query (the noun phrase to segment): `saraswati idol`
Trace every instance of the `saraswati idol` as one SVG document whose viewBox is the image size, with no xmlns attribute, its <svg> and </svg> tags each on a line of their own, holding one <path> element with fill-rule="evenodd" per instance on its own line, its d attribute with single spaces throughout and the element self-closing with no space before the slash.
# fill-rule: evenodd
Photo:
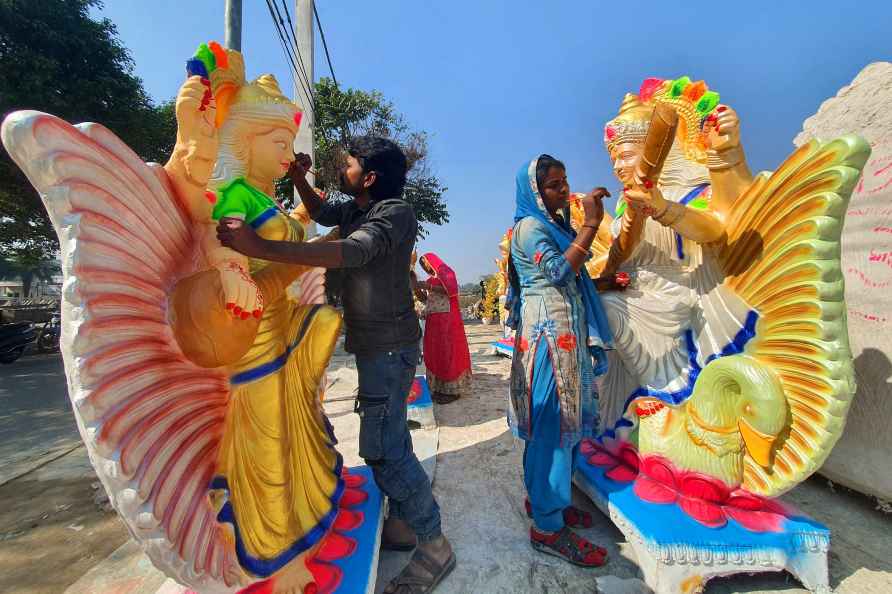
<svg viewBox="0 0 892 594">
<path fill-rule="evenodd" d="M 96 124 L 70 125 L 50 115 L 28 111 L 12 113 L 2 124 L 2 142 L 39 192 L 59 236 L 65 277 L 63 309 L 63 352 L 75 417 L 95 468 L 119 514 L 158 568 L 200 592 L 232 592 L 259 583 L 265 592 L 333 592 L 344 575 L 336 561 L 354 551 L 357 541 L 347 535 L 363 522 L 356 508 L 367 499 L 364 476 L 344 472 L 331 428 L 321 408 L 321 382 L 340 329 L 339 314 L 324 304 L 321 271 L 248 259 L 218 244 L 214 222 L 224 215 L 242 218 L 267 239 L 303 241 L 304 229 L 274 200 L 274 183 L 289 167 L 302 111 L 286 98 L 270 74 L 248 83 L 241 54 L 213 44 L 202 46 L 188 65 L 191 76 L 180 89 L 176 103 L 177 143 L 167 165 L 146 164 L 108 129 Z M 300 291 L 286 290 L 298 279 Z"/>
<path fill-rule="evenodd" d="M 740 141 L 738 116 L 704 83 L 684 77 L 674 80 L 648 79 L 637 95 L 627 94 L 616 118 L 605 126 L 605 143 L 624 191 L 607 243 L 595 243 L 594 277 L 625 273 L 633 280 L 627 291 L 601 293 L 616 344 L 600 394 L 605 434 L 587 446 L 588 463 L 577 478 L 582 486 L 610 513 L 635 545 L 647 580 L 657 592 L 697 591 L 710 576 L 788 568 L 813 589 L 827 588 L 827 529 L 774 500 L 818 469 L 841 434 L 854 386 L 852 360 L 847 337 L 843 277 L 840 268 L 840 238 L 847 202 L 869 154 L 867 143 L 853 136 L 802 145 L 774 173 L 750 174 Z"/>
</svg>

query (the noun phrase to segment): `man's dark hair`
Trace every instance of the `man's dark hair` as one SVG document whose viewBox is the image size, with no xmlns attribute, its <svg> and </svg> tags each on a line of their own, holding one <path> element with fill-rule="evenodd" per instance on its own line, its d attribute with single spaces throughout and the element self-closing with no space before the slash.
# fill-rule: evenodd
<svg viewBox="0 0 892 594">
<path fill-rule="evenodd" d="M 564 170 L 566 170 L 564 163 L 548 154 L 543 154 L 538 157 L 536 169 L 536 176 L 537 186 L 541 186 L 550 169 L 553 167 L 558 167 Z"/>
<path fill-rule="evenodd" d="M 348 153 L 359 161 L 365 173 L 376 172 L 376 180 L 369 188 L 369 194 L 373 200 L 380 200 L 401 197 L 406 182 L 407 164 L 406 156 L 398 145 L 389 139 L 373 136 L 363 136 L 352 139 L 348 147 Z"/>
</svg>

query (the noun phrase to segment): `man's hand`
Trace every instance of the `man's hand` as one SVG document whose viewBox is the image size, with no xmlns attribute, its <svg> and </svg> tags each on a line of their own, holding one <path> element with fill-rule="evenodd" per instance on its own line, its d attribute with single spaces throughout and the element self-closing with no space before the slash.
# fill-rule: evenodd
<svg viewBox="0 0 892 594">
<path fill-rule="evenodd" d="M 312 165 L 312 160 L 310 156 L 305 153 L 297 153 L 293 162 L 292 162 L 287 174 L 292 183 L 296 185 L 298 180 L 304 180 Z"/>
<path fill-rule="evenodd" d="M 604 187 L 597 187 L 581 199 L 581 203 L 584 214 L 584 225 L 588 226 L 599 227 L 603 218 L 604 214 L 603 198 L 611 196 L 610 194 Z"/>
<path fill-rule="evenodd" d="M 223 217 L 219 222 L 216 230 L 218 239 L 222 245 L 249 257 L 259 258 L 263 258 L 264 254 L 264 244 L 265 240 L 258 236 L 251 226 L 247 224 L 243 220 L 229 217 Z"/>
</svg>

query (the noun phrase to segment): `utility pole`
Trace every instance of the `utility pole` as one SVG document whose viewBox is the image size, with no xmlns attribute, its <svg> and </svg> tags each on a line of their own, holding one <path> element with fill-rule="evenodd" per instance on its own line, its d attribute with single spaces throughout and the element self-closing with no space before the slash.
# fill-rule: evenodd
<svg viewBox="0 0 892 594">
<path fill-rule="evenodd" d="M 225 47 L 241 52 L 242 11 L 242 0 L 226 0 L 225 5 Z"/>
<path fill-rule="evenodd" d="M 295 0 L 295 38 L 297 42 L 297 48 L 302 59 L 308 82 L 312 92 L 314 80 L 314 11 L 313 0 Z M 313 160 L 313 167 L 317 167 L 315 160 L 314 147 L 314 123 L 312 100 L 301 88 L 300 81 L 295 80 L 295 98 L 303 110 L 303 119 L 294 144 L 295 152 L 308 154 Z M 317 234 L 316 223 L 311 221 L 306 230 L 308 239 Z M 308 173 L 307 180 L 313 187 L 316 178 L 312 173 Z"/>
</svg>

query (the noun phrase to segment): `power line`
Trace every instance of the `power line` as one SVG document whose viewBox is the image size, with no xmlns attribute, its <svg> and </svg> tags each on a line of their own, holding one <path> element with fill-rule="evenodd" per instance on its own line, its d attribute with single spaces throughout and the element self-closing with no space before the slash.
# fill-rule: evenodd
<svg viewBox="0 0 892 594">
<path fill-rule="evenodd" d="M 314 1 L 313 8 L 315 18 L 319 31 L 327 61 L 335 87 L 338 87 L 338 83 L 334 72 L 330 55 L 320 18 Z"/>
<path fill-rule="evenodd" d="M 315 99 L 312 82 L 308 76 L 306 67 L 295 36 L 293 21 L 292 23 L 290 12 L 285 1 L 286 0 L 280 0 L 288 21 L 288 27 L 286 28 L 285 23 L 281 19 L 281 14 L 279 14 L 279 18 L 283 28 L 292 33 L 290 39 L 293 40 L 292 46 L 296 52 L 297 61 L 300 66 L 304 81 L 310 91 L 313 100 Z M 312 35 L 312 31 L 310 31 L 310 35 Z M 278 9 L 275 11 L 278 13 Z"/>
<path fill-rule="evenodd" d="M 308 107 L 313 114 L 315 121 L 315 114 L 313 111 L 313 96 L 311 90 L 308 89 L 295 62 L 295 57 L 293 49 L 290 42 L 290 37 L 286 42 L 286 34 L 283 34 L 284 23 L 281 20 L 281 16 L 277 22 L 275 13 L 279 11 L 276 7 L 274 13 L 274 4 L 269 0 L 266 1 L 270 15 L 277 32 L 283 51 L 292 69 L 292 74 L 297 76 L 297 80 L 309 103 Z M 280 21 L 282 26 L 280 28 Z"/>
</svg>

